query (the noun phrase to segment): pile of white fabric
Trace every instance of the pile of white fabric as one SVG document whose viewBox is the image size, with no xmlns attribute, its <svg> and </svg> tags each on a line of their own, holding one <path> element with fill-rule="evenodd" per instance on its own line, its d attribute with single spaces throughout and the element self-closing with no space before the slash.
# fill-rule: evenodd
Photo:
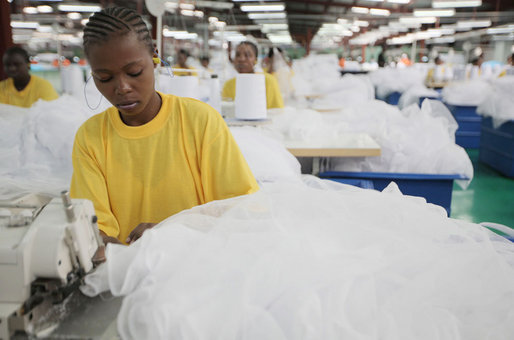
<svg viewBox="0 0 514 340">
<path fill-rule="evenodd" d="M 473 106 L 477 106 L 487 98 L 491 94 L 492 90 L 491 86 L 488 81 L 479 79 L 475 80 L 458 82 L 453 82 L 447 85 L 443 90 L 441 94 L 444 102 L 452 105 Z"/>
<path fill-rule="evenodd" d="M 369 76 L 376 89 L 376 97 L 380 99 L 385 100 L 387 96 L 394 92 L 402 93 L 415 86 L 423 85 L 425 79 L 426 73 L 418 68 L 412 67 L 400 69 L 396 68 L 381 68 L 375 71 L 369 73 Z"/>
<path fill-rule="evenodd" d="M 440 97 L 440 95 L 437 91 L 428 88 L 421 84 L 417 84 L 419 85 L 414 85 L 410 88 L 403 92 L 400 97 L 398 102 L 398 106 L 401 110 L 413 104 L 418 104 L 421 98 L 425 97 L 426 98 L 436 99 Z"/>
<path fill-rule="evenodd" d="M 486 116 L 493 117 L 493 125 L 495 128 L 506 122 L 514 119 L 514 98 L 513 94 L 514 84 L 514 75 L 512 76 L 506 76 L 490 81 L 491 86 L 491 90 L 477 107 L 477 113 Z"/>
<path fill-rule="evenodd" d="M 107 262 L 86 278 L 85 294 L 92 295 L 108 290 L 124 299 L 117 320 L 118 331 L 122 339 L 277 339 L 324 339 L 457 340 L 510 339 L 514 333 L 514 245 L 478 225 L 447 218 L 444 209 L 426 203 L 421 199 L 401 195 L 392 186 L 386 194 L 307 177 L 305 183 L 282 182 L 263 185 L 258 193 L 227 200 L 217 201 L 182 212 L 164 221 L 131 246 L 107 245 Z"/>
<path fill-rule="evenodd" d="M 9 196 L 13 193 L 26 192 L 39 192 L 57 196 L 61 191 L 69 187 L 72 171 L 71 156 L 75 133 L 82 123 L 94 114 L 103 110 L 109 103 L 104 99 L 98 108 L 94 111 L 87 108 L 85 102 L 71 96 L 65 95 L 54 101 L 38 101 L 30 108 L 21 108 L 9 105 L 0 105 L 0 196 Z"/>
<path fill-rule="evenodd" d="M 390 172 L 436 174 L 459 174 L 472 180 L 473 174 L 473 167 L 468 155 L 463 148 L 455 144 L 455 135 L 458 125 L 445 105 L 439 101 L 426 100 L 421 109 L 415 104 L 401 111 L 396 107 L 377 100 L 355 103 L 337 112 L 322 114 L 311 110 L 286 108 L 282 114 L 273 117 L 273 124 L 269 127 L 277 137 L 284 140 L 331 141 L 336 141 L 342 136 L 354 133 L 368 133 L 381 147 L 381 156 L 332 159 L 331 171 Z M 466 185 L 469 181 L 461 184 Z"/>
</svg>

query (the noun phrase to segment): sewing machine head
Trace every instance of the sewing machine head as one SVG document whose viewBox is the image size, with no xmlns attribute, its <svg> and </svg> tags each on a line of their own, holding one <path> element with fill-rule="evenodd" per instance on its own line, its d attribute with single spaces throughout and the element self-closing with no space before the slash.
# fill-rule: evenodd
<svg viewBox="0 0 514 340">
<path fill-rule="evenodd" d="M 0 338 L 8 339 L 16 332 L 24 332 L 34 334 L 49 326 L 45 313 L 55 305 L 61 302 L 80 285 L 82 277 L 93 268 L 92 258 L 99 247 L 103 244 L 99 236 L 93 204 L 87 200 L 71 200 L 67 192 L 63 192 L 61 199 L 32 194 L 0 202 Z"/>
</svg>

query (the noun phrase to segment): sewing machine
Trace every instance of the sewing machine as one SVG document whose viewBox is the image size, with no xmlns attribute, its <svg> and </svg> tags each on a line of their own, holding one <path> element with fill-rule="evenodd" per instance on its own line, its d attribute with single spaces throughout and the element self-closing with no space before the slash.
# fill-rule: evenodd
<svg viewBox="0 0 514 340">
<path fill-rule="evenodd" d="M 25 334 L 39 336 L 54 329 L 66 311 L 66 298 L 79 287 L 82 279 L 93 267 L 92 258 L 97 250 L 103 243 L 98 233 L 97 220 L 92 202 L 78 198 L 71 200 L 67 192 L 63 192 L 61 198 L 53 198 L 32 194 L 7 201 L 0 201 L 0 339 L 8 339 L 16 334 Z"/>
</svg>

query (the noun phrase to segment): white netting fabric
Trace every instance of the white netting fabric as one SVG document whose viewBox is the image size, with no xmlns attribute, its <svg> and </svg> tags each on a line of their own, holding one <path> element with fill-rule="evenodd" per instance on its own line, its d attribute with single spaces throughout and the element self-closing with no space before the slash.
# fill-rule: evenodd
<svg viewBox="0 0 514 340">
<path fill-rule="evenodd" d="M 449 104 L 453 105 L 478 106 L 483 101 L 491 95 L 492 91 L 491 85 L 485 80 L 480 80 L 475 80 L 460 82 L 453 82 L 447 85 L 443 90 L 441 94 L 444 101 Z"/>
<path fill-rule="evenodd" d="M 361 339 L 422 340 L 477 339 L 510 339 L 514 331 L 514 245 L 478 225 L 447 218 L 443 209 L 426 203 L 421 199 L 403 196 L 393 187 L 386 193 L 333 184 L 310 178 L 305 183 L 276 183 L 264 185 L 258 193 L 228 200 L 214 202 L 185 211 L 166 220 L 129 247 L 114 245 L 107 246 L 107 262 L 102 269 L 86 278 L 88 294 L 93 295 L 108 288 L 114 295 L 125 296 L 118 318 L 118 331 L 123 339 Z"/>
<path fill-rule="evenodd" d="M 477 113 L 485 116 L 489 116 L 493 118 L 493 126 L 496 128 L 505 122 L 510 120 L 514 120 L 514 98 L 513 94 L 514 84 L 514 75 L 512 76 L 505 76 L 491 81 L 492 90 L 477 107 Z"/>
</svg>

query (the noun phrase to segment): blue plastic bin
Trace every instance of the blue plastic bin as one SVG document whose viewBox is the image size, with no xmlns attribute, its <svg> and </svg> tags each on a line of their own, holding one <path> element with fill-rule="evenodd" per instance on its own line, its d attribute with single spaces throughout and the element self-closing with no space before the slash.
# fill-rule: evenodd
<svg viewBox="0 0 514 340">
<path fill-rule="evenodd" d="M 481 127 L 482 117 L 476 113 L 476 106 L 450 105 L 452 104 L 445 103 L 457 122 L 459 127 L 456 133 L 456 143 L 465 148 L 480 148 L 480 143 Z"/>
<path fill-rule="evenodd" d="M 386 102 L 389 104 L 394 105 L 398 105 L 399 100 L 401 96 L 401 93 L 397 92 L 394 92 L 390 94 L 386 97 Z"/>
<path fill-rule="evenodd" d="M 479 154 L 479 160 L 484 163 L 497 170 L 501 173 L 509 177 L 514 178 L 514 121 L 510 121 L 503 124 L 497 129 L 493 128 L 492 119 L 489 117 L 482 119 L 481 134 L 481 140 Z"/>
<path fill-rule="evenodd" d="M 368 188 L 375 189 L 381 191 L 393 181 L 398 185 L 402 193 L 407 195 L 424 197 L 430 203 L 439 205 L 446 209 L 449 217 L 451 212 L 451 201 L 453 186 L 453 181 L 457 179 L 467 179 L 459 174 L 449 175 L 425 174 L 397 173 L 342 172 L 329 171 L 318 174 L 320 178 L 329 179 L 338 182 L 363 187 L 355 180 L 360 180 L 364 184 L 371 182 L 372 186 L 367 184 Z"/>
</svg>

